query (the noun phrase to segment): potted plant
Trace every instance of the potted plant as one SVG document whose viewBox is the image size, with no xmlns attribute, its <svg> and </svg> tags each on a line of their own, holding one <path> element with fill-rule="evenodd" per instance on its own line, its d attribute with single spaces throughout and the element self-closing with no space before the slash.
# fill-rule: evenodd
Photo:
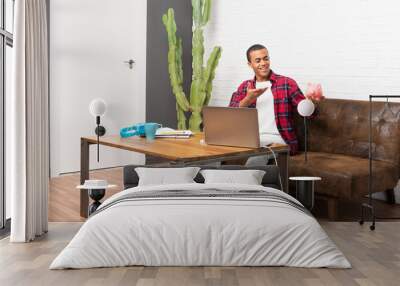
<svg viewBox="0 0 400 286">
<path fill-rule="evenodd" d="M 215 71 L 221 56 L 222 48 L 217 46 L 213 49 L 207 61 L 207 63 L 204 67 L 204 42 L 203 29 L 208 22 L 210 17 L 211 7 L 211 0 L 192 0 L 193 16 L 192 56 L 192 62 L 193 72 L 189 99 L 186 95 L 182 87 L 183 81 L 182 56 L 182 39 L 176 36 L 177 29 L 174 16 L 174 10 L 171 8 L 163 15 L 162 20 L 168 35 L 168 42 L 169 46 L 168 57 L 168 66 L 172 90 L 176 98 L 176 102 L 178 129 L 187 129 L 187 122 L 186 113 L 190 111 L 189 125 L 189 129 L 195 132 L 200 131 L 202 121 L 202 117 L 201 113 L 203 106 L 207 106 L 211 98 L 212 86 L 212 82 L 215 76 Z"/>
</svg>

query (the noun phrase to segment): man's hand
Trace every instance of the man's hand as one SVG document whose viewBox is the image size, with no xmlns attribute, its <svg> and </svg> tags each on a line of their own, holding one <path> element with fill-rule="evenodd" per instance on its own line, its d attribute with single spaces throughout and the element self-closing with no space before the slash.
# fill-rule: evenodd
<svg viewBox="0 0 400 286">
<path fill-rule="evenodd" d="M 312 101 L 314 102 L 312 103 L 318 103 L 325 99 L 326 98 L 322 95 L 323 96 L 317 96 L 310 94 L 306 94 L 305 96 L 306 98 L 311 100 Z"/>
<path fill-rule="evenodd" d="M 305 96 L 306 98 L 311 100 L 312 102 L 316 104 L 325 99 L 325 98 L 323 95 L 322 89 L 320 84 L 316 84 L 308 83 L 308 87 Z"/>
<path fill-rule="evenodd" d="M 247 93 L 245 98 L 239 103 L 239 107 L 246 107 L 253 103 L 257 98 L 265 92 L 268 88 L 260 89 L 254 89 L 252 88 L 250 83 L 248 83 L 247 88 Z"/>
</svg>

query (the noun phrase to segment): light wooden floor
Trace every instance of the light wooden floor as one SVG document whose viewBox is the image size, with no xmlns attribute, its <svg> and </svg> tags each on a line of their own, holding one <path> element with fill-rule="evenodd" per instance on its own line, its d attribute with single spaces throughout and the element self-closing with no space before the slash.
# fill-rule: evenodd
<svg viewBox="0 0 400 286">
<path fill-rule="evenodd" d="M 85 219 L 80 217 L 79 208 L 80 191 L 75 187 L 80 185 L 80 177 L 78 173 L 74 173 L 51 178 L 50 182 L 49 203 L 49 221 L 54 222 L 73 222 L 84 221 Z M 105 197 L 108 197 L 117 192 L 121 191 L 123 188 L 122 182 L 123 178 L 123 173 L 122 168 L 115 168 L 109 169 L 90 171 L 90 179 L 106 179 L 110 184 L 114 184 L 119 187 L 108 189 Z"/>
<path fill-rule="evenodd" d="M 131 285 L 142 286 L 165 285 L 169 286 L 190 285 L 224 285 L 228 286 L 297 285 L 380 285 L 388 286 L 400 285 L 400 222 L 380 222 L 375 232 L 371 232 L 367 226 L 361 226 L 353 222 L 321 222 L 324 228 L 332 239 L 344 253 L 352 264 L 353 268 L 348 270 L 332 269 L 314 269 L 279 267 L 132 267 L 77 270 L 48 270 L 49 264 L 66 245 L 81 226 L 79 223 L 50 223 L 49 233 L 43 237 L 29 244 L 10 244 L 7 238 L 0 241 L 0 285 L 7 286 L 27 285 L 31 286 L 40 285 L 67 286 L 82 285 Z"/>
</svg>

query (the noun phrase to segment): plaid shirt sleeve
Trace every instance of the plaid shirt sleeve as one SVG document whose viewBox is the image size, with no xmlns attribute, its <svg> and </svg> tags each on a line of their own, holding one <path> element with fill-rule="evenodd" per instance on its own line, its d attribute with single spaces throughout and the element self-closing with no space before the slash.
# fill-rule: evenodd
<svg viewBox="0 0 400 286">
<path fill-rule="evenodd" d="M 251 84 L 251 80 L 246 80 L 248 81 L 244 81 L 232 95 L 230 102 L 229 107 L 239 107 L 239 105 L 240 101 L 244 99 L 246 97 L 247 93 L 247 87 L 250 82 Z M 255 103 L 253 103 L 248 107 L 255 107 Z"/>
<path fill-rule="evenodd" d="M 297 106 L 305 97 L 300 89 L 297 84 L 295 80 L 291 79 L 288 80 L 289 90 L 289 95 L 291 103 L 293 107 L 297 107 Z"/>
</svg>

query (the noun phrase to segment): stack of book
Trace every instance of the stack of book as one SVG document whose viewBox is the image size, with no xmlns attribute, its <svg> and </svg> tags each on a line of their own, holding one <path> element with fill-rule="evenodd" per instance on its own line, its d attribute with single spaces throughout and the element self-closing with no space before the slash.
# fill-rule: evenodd
<svg viewBox="0 0 400 286">
<path fill-rule="evenodd" d="M 161 128 L 157 129 L 156 134 L 156 138 L 180 138 L 185 139 L 183 138 L 188 138 L 193 135 L 192 131 L 188 130 L 177 130 L 170 128 L 163 127 L 165 128 Z"/>
</svg>

